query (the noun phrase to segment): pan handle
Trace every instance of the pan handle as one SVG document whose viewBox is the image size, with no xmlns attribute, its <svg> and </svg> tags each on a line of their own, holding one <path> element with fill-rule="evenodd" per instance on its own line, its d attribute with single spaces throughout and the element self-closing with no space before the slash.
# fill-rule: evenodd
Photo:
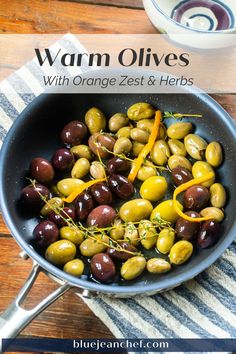
<svg viewBox="0 0 236 354">
<path fill-rule="evenodd" d="M 25 283 L 20 291 L 14 300 L 8 308 L 4 313 L 0 315 L 0 354 L 1 352 L 1 339 L 6 338 L 15 338 L 33 319 L 47 307 L 56 300 L 67 291 L 72 287 L 69 284 L 65 283 L 58 288 L 44 299 L 37 305 L 33 309 L 27 310 L 23 309 L 20 305 L 22 304 L 30 290 L 34 284 L 39 274 L 43 270 L 37 263 L 33 263 L 32 269 Z"/>
</svg>

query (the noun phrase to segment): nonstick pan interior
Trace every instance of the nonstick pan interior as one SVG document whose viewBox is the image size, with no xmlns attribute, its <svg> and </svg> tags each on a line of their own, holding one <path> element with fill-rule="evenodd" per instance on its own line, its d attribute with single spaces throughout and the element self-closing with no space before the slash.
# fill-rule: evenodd
<svg viewBox="0 0 236 354">
<path fill-rule="evenodd" d="M 35 99 L 19 117 L 10 131 L 2 148 L 0 170 L 0 199 L 4 217 L 13 235 L 22 248 L 44 268 L 51 273 L 70 282 L 74 285 L 98 291 L 120 294 L 150 293 L 175 286 L 193 277 L 211 264 L 233 240 L 236 233 L 235 221 L 236 207 L 236 190 L 235 186 L 236 166 L 235 160 L 236 152 L 236 137 L 235 126 L 228 114 L 214 101 L 208 95 L 182 94 L 157 94 L 153 95 L 139 94 L 44 94 Z M 21 188 L 27 184 L 25 178 L 32 158 L 42 156 L 50 159 L 56 149 L 62 146 L 59 137 L 62 127 L 68 122 L 75 119 L 82 120 L 87 110 L 93 106 L 96 106 L 103 110 L 107 117 L 117 112 L 125 112 L 130 105 L 139 101 L 147 101 L 163 111 L 170 111 L 202 114 L 204 118 L 190 119 L 196 127 L 195 131 L 208 141 L 216 140 L 222 144 L 224 151 L 224 163 L 217 171 L 218 179 L 226 186 L 228 198 L 225 211 L 226 217 L 223 223 L 224 227 L 221 239 L 214 247 L 197 252 L 187 264 L 177 267 L 171 272 L 161 276 L 154 276 L 147 273 L 133 282 L 106 285 L 94 283 L 85 276 L 79 279 L 72 277 L 49 263 L 34 250 L 30 245 L 33 230 L 38 219 L 30 217 L 19 208 L 18 203 Z M 168 120 L 166 124 L 171 124 L 172 120 Z"/>
</svg>

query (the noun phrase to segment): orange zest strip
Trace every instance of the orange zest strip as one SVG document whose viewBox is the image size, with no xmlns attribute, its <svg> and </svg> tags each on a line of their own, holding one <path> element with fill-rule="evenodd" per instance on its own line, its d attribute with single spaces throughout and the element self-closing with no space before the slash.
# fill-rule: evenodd
<svg viewBox="0 0 236 354">
<path fill-rule="evenodd" d="M 137 175 L 139 170 L 143 164 L 144 160 L 150 152 L 157 138 L 159 131 L 160 124 L 161 122 L 162 114 L 160 110 L 158 110 L 157 112 L 156 110 L 154 125 L 148 141 L 146 145 L 145 145 L 135 161 L 134 162 L 132 166 L 131 170 L 129 174 L 128 179 L 131 183 L 133 183 Z"/>
<path fill-rule="evenodd" d="M 188 189 L 189 187 L 203 183 L 209 180 L 214 177 L 214 173 L 213 172 L 209 172 L 208 174 L 202 177 L 191 180 L 181 185 L 175 189 L 173 196 L 173 205 L 175 210 L 178 215 L 188 221 L 193 222 L 200 222 L 209 220 L 213 219 L 211 217 L 207 217 L 195 218 L 190 217 L 182 212 L 178 205 L 176 197 L 182 192 Z"/>
<path fill-rule="evenodd" d="M 66 198 L 62 198 L 63 201 L 67 203 L 69 203 L 73 202 L 75 198 L 85 190 L 95 184 L 106 181 L 105 177 L 100 179 L 97 179 L 89 181 L 83 184 L 77 188 Z"/>
</svg>

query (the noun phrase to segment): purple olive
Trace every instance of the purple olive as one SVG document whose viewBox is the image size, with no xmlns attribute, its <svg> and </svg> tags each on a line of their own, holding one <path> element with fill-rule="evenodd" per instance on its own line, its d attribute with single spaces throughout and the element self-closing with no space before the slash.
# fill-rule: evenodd
<svg viewBox="0 0 236 354">
<path fill-rule="evenodd" d="M 113 199 L 112 196 L 112 194 L 108 186 L 104 183 L 97 183 L 91 187 L 90 191 L 93 198 L 98 204 L 111 204 Z"/>
<path fill-rule="evenodd" d="M 45 203 L 42 199 L 42 197 L 49 199 L 50 197 L 50 192 L 48 188 L 43 185 L 39 184 L 36 184 L 35 187 L 32 185 L 30 185 L 22 189 L 21 194 L 21 200 L 22 204 L 28 208 L 33 209 L 37 209 L 41 208 L 44 204 Z"/>
<path fill-rule="evenodd" d="M 38 158 L 34 158 L 31 162 L 30 166 L 30 170 L 31 176 L 41 183 L 48 183 L 52 181 L 54 177 L 54 171 L 53 167 L 49 161 L 43 158 L 39 157 Z"/>
<path fill-rule="evenodd" d="M 79 220 L 83 220 L 87 218 L 90 212 L 93 208 L 94 207 L 94 203 L 92 197 L 89 192 L 84 191 L 78 196 L 75 203 L 76 209 L 76 213 Z"/>
<path fill-rule="evenodd" d="M 112 190 L 119 198 L 123 199 L 127 199 L 131 197 L 134 193 L 134 187 L 132 183 L 128 181 L 128 179 L 123 176 L 114 174 L 111 174 L 108 178 L 108 182 L 109 186 Z"/>
<path fill-rule="evenodd" d="M 205 187 L 201 185 L 194 185 L 186 190 L 183 201 L 184 203 L 184 207 L 189 210 L 195 210 L 197 211 L 203 209 L 207 203 L 210 197 L 210 195 L 209 190 Z"/>
<path fill-rule="evenodd" d="M 85 138 L 87 134 L 87 129 L 86 125 L 83 122 L 76 120 L 68 123 L 63 129 L 61 133 L 61 139 L 64 144 L 68 145 L 72 145 L 72 146 L 80 144 Z"/>
<path fill-rule="evenodd" d="M 176 235 L 181 238 L 185 240 L 193 240 L 196 236 L 199 231 L 200 227 L 200 224 L 197 222 L 192 222 L 180 217 L 179 219 L 178 217 L 175 227 Z M 197 212 L 193 211 L 189 211 L 184 213 L 187 215 L 193 218 L 199 218 L 200 216 Z"/>
<path fill-rule="evenodd" d="M 199 232 L 198 235 L 197 241 L 200 248 L 206 248 L 210 247 L 215 244 L 218 240 L 220 236 L 221 231 L 221 227 L 219 223 L 216 221 L 212 220 L 208 220 L 203 223 Z"/>
<path fill-rule="evenodd" d="M 95 279 L 101 282 L 106 283 L 112 282 L 113 279 L 116 271 L 114 263 L 111 258 L 107 254 L 103 253 L 99 253 L 99 254 L 94 255 L 91 261 L 90 268 L 92 274 Z"/>
<path fill-rule="evenodd" d="M 125 252 L 126 251 L 117 251 L 116 249 L 112 248 L 109 247 L 107 250 L 107 254 L 115 260 L 121 261 L 125 261 L 134 256 L 133 255 L 133 254 Z M 121 247 L 126 250 L 134 253 L 138 252 L 138 250 L 134 246 L 127 242 L 121 241 L 122 242 L 118 242 Z"/>
<path fill-rule="evenodd" d="M 130 161 L 122 159 L 122 158 L 117 157 L 113 157 L 108 161 L 107 168 L 109 174 L 125 173 L 126 172 L 130 169 L 131 163 L 130 165 Z"/>
<path fill-rule="evenodd" d="M 75 161 L 74 162 L 74 157 L 70 150 L 66 149 L 58 149 L 53 156 L 52 161 L 52 163 L 55 169 L 59 171 L 66 171 L 71 169 Z"/>
<path fill-rule="evenodd" d="M 45 248 L 56 241 L 57 241 L 59 233 L 58 226 L 57 228 L 56 224 L 50 221 L 46 220 L 39 223 L 35 228 L 33 232 L 34 241 L 37 246 L 41 248 Z"/>
<path fill-rule="evenodd" d="M 107 205 L 101 205 L 92 210 L 88 216 L 87 221 L 87 225 L 88 227 L 92 226 L 96 226 L 99 228 L 104 228 L 110 226 L 113 222 L 116 216 L 116 212 L 111 206 Z"/>
<path fill-rule="evenodd" d="M 95 134 L 91 135 L 88 141 L 88 144 L 93 153 L 97 156 L 99 156 L 102 158 L 106 158 L 110 156 L 110 155 L 109 151 L 113 152 L 114 145 L 116 140 L 110 134 L 106 133 L 100 134 L 102 133 L 93 133 Z"/>
<path fill-rule="evenodd" d="M 64 207 L 62 211 L 59 213 L 55 213 L 53 210 L 48 216 L 49 220 L 55 223 L 59 228 L 68 225 L 65 219 L 69 219 L 70 217 L 74 222 L 76 218 L 76 216 L 74 208 L 70 207 Z"/>
<path fill-rule="evenodd" d="M 187 169 L 183 167 L 179 166 L 175 168 L 171 171 L 172 175 L 172 178 L 175 185 L 178 186 L 189 181 L 193 179 L 191 172 Z"/>
</svg>

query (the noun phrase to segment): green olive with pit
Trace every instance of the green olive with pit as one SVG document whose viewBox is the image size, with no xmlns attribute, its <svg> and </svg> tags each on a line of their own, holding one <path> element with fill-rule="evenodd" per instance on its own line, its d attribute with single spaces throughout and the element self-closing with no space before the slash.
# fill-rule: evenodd
<svg viewBox="0 0 236 354">
<path fill-rule="evenodd" d="M 71 171 L 71 177 L 73 178 L 80 179 L 84 177 L 89 173 L 90 167 L 90 163 L 88 159 L 84 158 L 79 158 L 75 163 Z"/>
<path fill-rule="evenodd" d="M 167 191 L 168 187 L 167 181 L 166 181 L 165 177 L 159 176 L 153 176 L 144 181 L 140 189 L 140 194 L 142 198 L 148 200 L 152 202 L 156 202 L 164 197 Z"/>
<path fill-rule="evenodd" d="M 185 263 L 191 256 L 193 252 L 193 247 L 192 243 L 186 240 L 182 240 L 177 242 L 172 246 L 172 247 L 169 254 L 170 263 L 172 264 L 179 265 Z"/>
<path fill-rule="evenodd" d="M 225 206 L 226 202 L 226 191 L 222 184 L 218 183 L 215 183 L 211 185 L 210 190 L 210 201 L 212 206 L 218 208 L 222 208 Z"/>
<path fill-rule="evenodd" d="M 198 161 L 196 162 L 195 162 L 192 168 L 192 174 L 194 178 L 206 177 L 205 176 L 209 173 L 213 173 L 213 177 L 209 180 L 201 184 L 204 186 L 208 188 L 209 187 L 214 183 L 215 179 L 215 173 L 212 167 L 207 162 L 203 161 Z"/>
<path fill-rule="evenodd" d="M 82 145 L 78 145 L 71 147 L 70 151 L 72 152 L 76 159 L 81 158 L 85 158 L 90 161 L 92 161 L 94 159 L 94 155 L 90 148 L 86 145 L 80 144 Z"/>
<path fill-rule="evenodd" d="M 127 116 L 125 114 L 121 113 L 116 113 L 109 119 L 108 124 L 109 130 L 114 133 L 118 132 L 119 130 L 120 129 L 128 125 L 129 125 L 129 120 Z"/>
<path fill-rule="evenodd" d="M 89 130 L 91 135 L 95 133 L 99 133 L 101 131 L 105 129 L 106 125 L 106 118 L 103 112 L 99 109 L 95 107 L 93 107 L 87 111 L 85 115 L 85 122 Z"/>
<path fill-rule="evenodd" d="M 145 144 L 140 143 L 136 141 L 133 142 L 132 150 L 131 152 L 134 157 L 138 157 L 138 156 L 142 150 L 144 148 Z"/>
<path fill-rule="evenodd" d="M 162 166 L 166 165 L 169 157 L 171 156 L 168 144 L 163 140 L 159 140 L 157 141 L 156 141 L 150 153 L 151 160 L 157 165 Z"/>
<path fill-rule="evenodd" d="M 143 102 L 139 102 L 134 104 L 128 109 L 127 114 L 128 118 L 134 121 L 138 121 L 142 119 L 147 119 L 152 118 L 155 114 L 155 110 L 149 103 Z"/>
<path fill-rule="evenodd" d="M 216 207 L 208 207 L 202 210 L 201 209 L 200 215 L 203 217 L 208 217 L 215 221 L 220 222 L 222 222 L 224 218 L 224 212 L 220 209 Z"/>
<path fill-rule="evenodd" d="M 117 138 L 123 137 L 126 138 L 130 139 L 131 135 L 131 131 L 133 128 L 133 126 L 128 126 L 126 127 L 120 128 L 116 134 Z"/>
<path fill-rule="evenodd" d="M 124 225 L 121 219 L 117 217 L 114 221 L 111 229 L 109 234 L 112 239 L 116 241 L 120 240 L 124 237 L 125 231 Z"/>
<path fill-rule="evenodd" d="M 80 179 L 70 178 L 66 178 L 62 180 L 60 180 L 57 184 L 57 188 L 60 193 L 64 196 L 66 197 L 68 196 L 75 190 L 85 182 Z"/>
<path fill-rule="evenodd" d="M 133 128 L 131 131 L 131 137 L 133 140 L 143 144 L 146 144 L 148 141 L 150 134 L 146 131 L 139 128 Z"/>
<path fill-rule="evenodd" d="M 223 153 L 221 145 L 217 142 L 212 142 L 207 146 L 206 150 L 206 154 L 205 154 L 207 162 L 212 166 L 216 168 L 220 166 L 223 160 Z"/>
<path fill-rule="evenodd" d="M 45 257 L 47 260 L 55 265 L 59 265 L 57 266 L 63 265 L 75 258 L 76 252 L 76 248 L 75 244 L 70 241 L 66 240 L 60 240 L 53 243 L 47 248 L 45 253 Z"/>
<path fill-rule="evenodd" d="M 68 262 L 64 265 L 63 270 L 67 273 L 76 277 L 80 277 L 83 274 L 85 266 L 84 265 L 83 261 L 79 259 L 74 259 Z"/>
<path fill-rule="evenodd" d="M 132 145 L 131 141 L 127 138 L 123 137 L 121 137 L 117 139 L 114 146 L 114 150 L 113 150 L 115 154 L 123 154 L 125 155 L 129 153 L 132 149 Z"/>
<path fill-rule="evenodd" d="M 183 167 L 190 171 L 192 170 L 192 165 L 190 161 L 185 157 L 180 155 L 172 155 L 168 160 L 168 165 L 170 169 L 171 170 L 172 170 L 178 167 Z"/>
<path fill-rule="evenodd" d="M 152 258 L 147 261 L 147 269 L 149 273 L 154 274 L 162 274 L 167 272 L 171 270 L 171 264 L 167 261 L 165 259 L 159 258 Z"/>
<path fill-rule="evenodd" d="M 157 232 L 155 228 L 150 220 L 142 220 L 139 224 L 138 228 L 139 236 L 141 240 L 141 243 L 144 248 L 148 250 L 152 249 L 156 244 L 157 238 Z"/>
<path fill-rule="evenodd" d="M 80 230 L 71 226 L 63 226 L 60 230 L 60 237 L 63 239 L 69 240 L 70 241 L 76 245 L 76 246 L 81 244 L 83 242 L 84 238 L 84 233 Z"/>
<path fill-rule="evenodd" d="M 157 169 L 156 171 L 155 167 L 143 165 L 139 170 L 138 172 L 137 179 L 141 181 L 145 181 L 149 178 L 155 176 L 157 176 Z"/>
<path fill-rule="evenodd" d="M 57 197 L 54 197 L 47 201 L 47 202 L 43 207 L 40 212 L 40 213 L 42 216 L 46 216 L 52 211 L 56 208 L 62 208 L 64 204 L 64 203 L 61 198 Z"/>
<path fill-rule="evenodd" d="M 162 229 L 158 236 L 156 244 L 157 249 L 160 253 L 164 254 L 168 254 L 173 245 L 175 241 L 175 234 L 174 230 L 166 228 L 167 229 Z"/>
<path fill-rule="evenodd" d="M 152 131 L 154 124 L 154 119 L 142 119 L 137 122 L 137 128 L 141 129 L 149 133 L 149 135 Z"/>
<path fill-rule="evenodd" d="M 136 278 L 141 275 L 144 271 L 146 267 L 146 261 L 144 257 L 140 256 L 136 256 L 131 258 L 130 258 L 122 265 L 121 270 L 121 275 L 123 279 L 128 280 L 132 280 Z"/>
<path fill-rule="evenodd" d="M 192 123 L 188 122 L 177 122 L 168 127 L 167 132 L 167 136 L 172 139 L 175 139 L 180 140 L 184 138 L 186 136 L 193 130 L 193 126 Z"/>
<path fill-rule="evenodd" d="M 124 240 L 129 242 L 130 244 L 134 246 L 138 246 L 140 242 L 140 238 L 138 232 L 138 230 L 134 223 L 130 222 L 128 222 L 126 226 L 124 236 Z"/>
<path fill-rule="evenodd" d="M 159 220 L 160 218 L 170 223 L 175 223 L 177 220 L 179 216 L 175 210 L 173 201 L 172 199 L 170 200 L 166 200 L 162 202 L 154 208 L 151 214 L 151 221 L 154 222 Z M 183 210 L 183 206 L 177 200 L 177 205 L 180 209 L 181 211 Z"/>
<path fill-rule="evenodd" d="M 101 179 L 105 177 L 106 175 L 106 173 L 103 165 L 98 161 L 93 161 L 90 166 L 90 174 L 93 178 L 97 179 Z"/>
<path fill-rule="evenodd" d="M 188 134 L 184 139 L 185 148 L 186 148 L 188 154 L 193 158 L 200 161 L 205 159 L 205 152 L 208 144 L 207 143 L 203 138 L 198 135 L 194 134 Z"/>
<path fill-rule="evenodd" d="M 103 235 L 98 235 L 94 238 L 87 237 L 80 245 L 79 247 L 80 249 L 81 255 L 87 257 L 92 257 L 96 254 L 105 252 L 109 244 L 109 239 L 106 235 L 102 236 Z"/>
<path fill-rule="evenodd" d="M 184 158 L 187 154 L 187 152 L 185 146 L 180 140 L 174 139 L 169 139 L 168 142 L 169 147 L 172 154 L 175 155 L 184 156 Z"/>
<path fill-rule="evenodd" d="M 149 218 L 150 215 L 153 209 L 153 207 L 149 200 L 141 199 L 134 199 L 132 200 L 127 202 L 122 205 L 119 212 L 120 218 L 125 222 L 136 222 Z"/>
</svg>

